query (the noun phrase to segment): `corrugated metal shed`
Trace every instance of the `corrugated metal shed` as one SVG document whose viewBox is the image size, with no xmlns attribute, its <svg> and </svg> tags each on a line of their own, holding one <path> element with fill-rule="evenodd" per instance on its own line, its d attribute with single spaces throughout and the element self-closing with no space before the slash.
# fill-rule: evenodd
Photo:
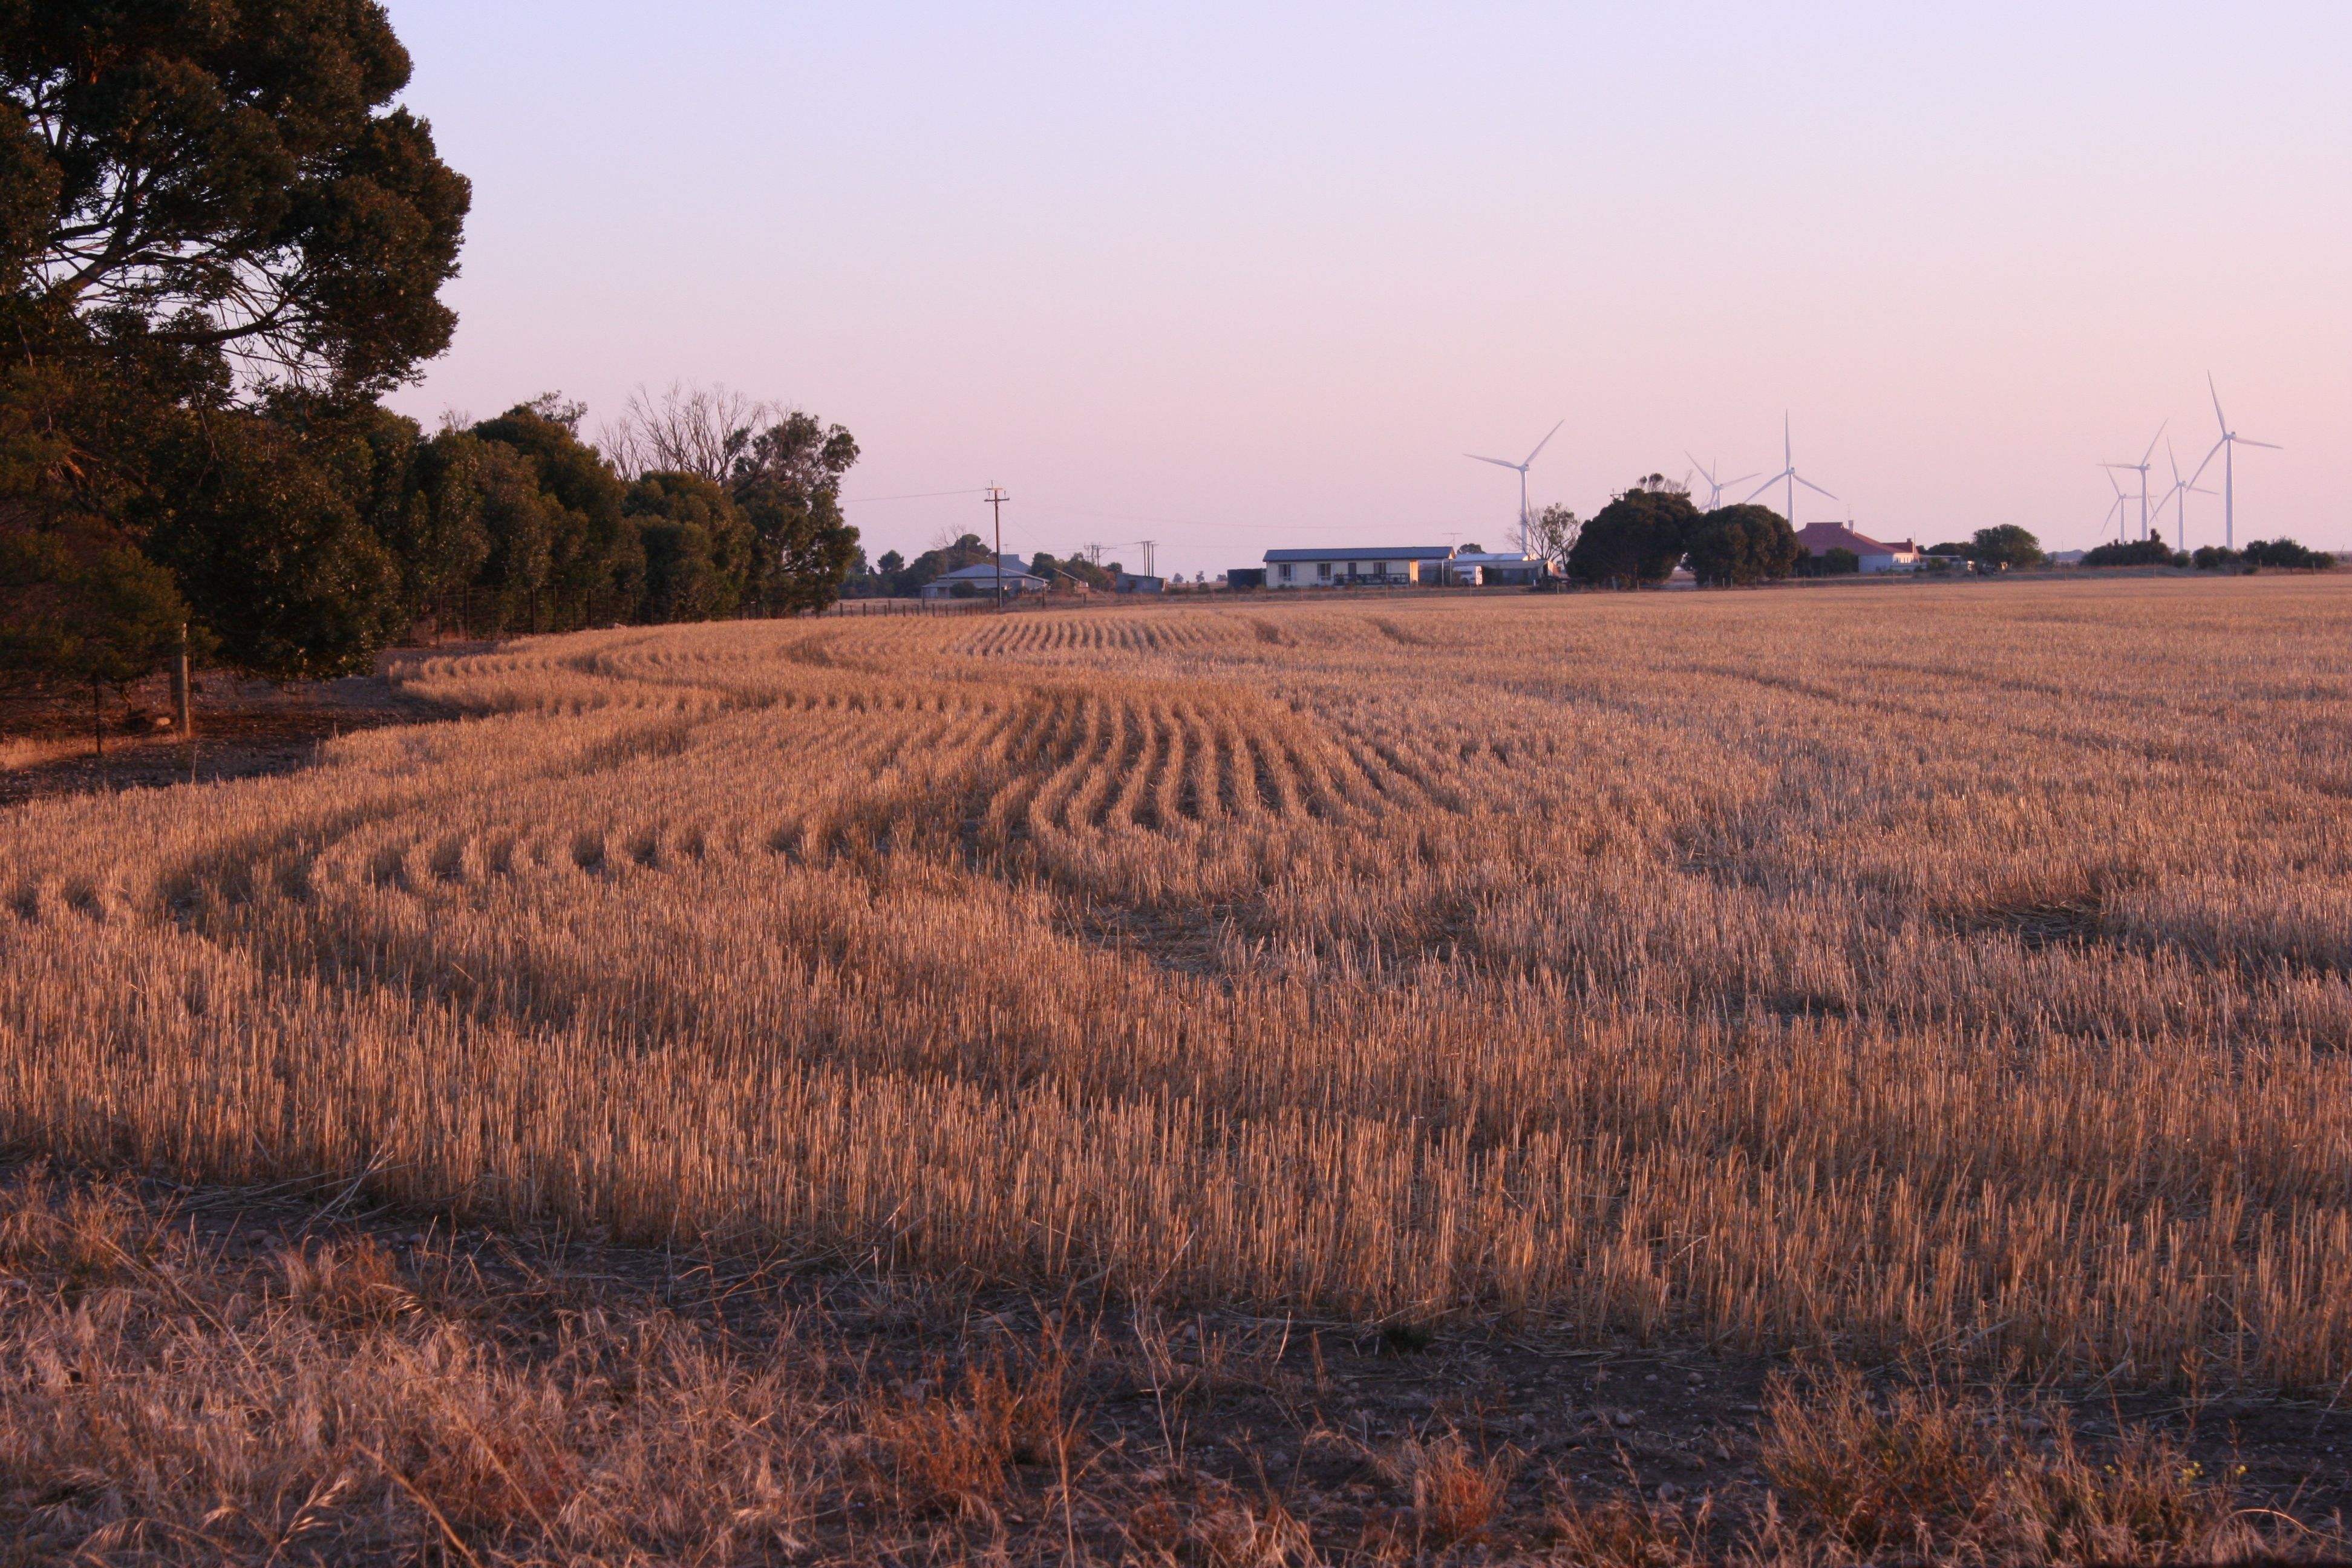
<svg viewBox="0 0 2352 1568">
<path fill-rule="evenodd" d="M 1392 546 L 1330 547 L 1302 549 L 1275 549 L 1265 552 L 1264 561 L 1268 563 L 1354 561 L 1444 561 L 1454 553 L 1450 546 Z"/>
</svg>

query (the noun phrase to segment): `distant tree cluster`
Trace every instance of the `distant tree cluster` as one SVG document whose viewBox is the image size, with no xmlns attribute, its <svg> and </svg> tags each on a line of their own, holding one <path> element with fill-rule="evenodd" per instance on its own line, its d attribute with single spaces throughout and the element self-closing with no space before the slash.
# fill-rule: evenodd
<svg viewBox="0 0 2352 1568">
<path fill-rule="evenodd" d="M 2000 524 L 1978 530 L 1969 541 L 1942 542 L 1927 547 L 1922 553 L 1939 560 L 1967 560 L 1991 571 L 2027 568 L 2043 563 L 2047 558 L 2036 535 L 2018 524 Z"/>
<path fill-rule="evenodd" d="M 908 563 L 897 551 L 887 552 L 858 580 L 850 584 L 850 592 L 863 595 L 913 596 L 932 581 L 967 566 L 985 563 L 992 558 L 989 545 L 975 533 L 968 533 L 940 543 Z"/>
<path fill-rule="evenodd" d="M 978 534 L 968 532 L 952 540 L 945 540 L 908 562 L 898 551 L 887 552 L 867 570 L 850 579 L 844 591 L 853 595 L 916 596 L 929 583 L 964 567 L 987 563 L 992 558 L 990 547 Z M 1084 554 L 1075 553 L 1062 558 L 1043 551 L 1033 553 L 1024 570 L 1047 583 L 1049 591 L 1079 590 L 1113 591 L 1126 570 L 1118 561 L 1100 567 Z"/>
<path fill-rule="evenodd" d="M 2099 545 L 2084 552 L 2082 564 L 2087 567 L 2188 566 L 2191 560 L 2188 554 L 2175 552 L 2161 540 L 2152 537 L 2137 541 L 2118 541 Z"/>
<path fill-rule="evenodd" d="M 1577 530 L 1560 563 L 1570 580 L 1590 585 L 1634 588 L 1659 584 L 1685 563 L 1702 586 L 1737 586 L 1785 578 L 1797 570 L 1805 554 L 1788 521 L 1766 507 L 1742 504 L 1701 512 L 1684 490 L 1652 474 L 1610 502 Z"/>
<path fill-rule="evenodd" d="M 2337 563 L 2335 554 L 2305 547 L 2292 540 L 2284 539 L 2276 541 L 2254 541 L 2240 551 L 2219 546 L 2200 547 L 2189 560 L 2198 570 L 2249 572 L 2267 567 L 2278 570 L 2332 571 Z"/>
<path fill-rule="evenodd" d="M 470 190 L 438 157 L 426 125 L 394 105 L 411 67 L 381 7 L 362 0 L 275 0 L 269 5 L 29 5 L 0 11 L 0 676 L 20 682 L 122 682 L 151 668 L 187 623 L 198 648 L 268 676 L 319 676 L 368 668 L 376 649 L 422 623 L 478 634 L 822 607 L 857 561 L 856 532 L 841 520 L 837 486 L 857 452 L 846 431 L 719 393 L 636 399 L 603 452 L 580 435 L 581 408 L 552 395 L 430 434 L 378 401 L 447 345 L 455 319 L 438 293 L 454 273 Z"/>
<path fill-rule="evenodd" d="M 1032 559 L 1029 569 L 1033 574 L 1044 579 L 1054 588 L 1068 587 L 1101 591 L 1114 590 L 1125 567 L 1116 560 L 1108 567 L 1099 566 L 1085 555 L 1076 553 L 1059 559 L 1048 552 L 1039 552 Z"/>
</svg>

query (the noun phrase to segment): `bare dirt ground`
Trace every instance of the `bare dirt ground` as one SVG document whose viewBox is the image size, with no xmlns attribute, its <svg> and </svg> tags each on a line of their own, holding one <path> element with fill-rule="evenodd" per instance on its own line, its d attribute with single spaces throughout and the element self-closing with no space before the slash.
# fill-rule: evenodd
<svg viewBox="0 0 2352 1568">
<path fill-rule="evenodd" d="M 215 672 L 198 674 L 194 695 L 194 746 L 173 729 L 167 678 L 158 675 L 102 699 L 96 726 L 87 695 L 0 696 L 0 807 L 30 799 L 286 773 L 310 764 L 323 743 L 356 730 L 430 721 L 449 716 L 436 705 L 403 691 L 396 675 L 415 649 L 386 654 L 373 675 L 322 681 L 276 683 Z"/>
</svg>

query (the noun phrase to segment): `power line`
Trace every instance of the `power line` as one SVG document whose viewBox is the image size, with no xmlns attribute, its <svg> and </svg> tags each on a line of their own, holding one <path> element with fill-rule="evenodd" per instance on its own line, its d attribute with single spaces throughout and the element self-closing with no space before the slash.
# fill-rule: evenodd
<svg viewBox="0 0 2352 1568">
<path fill-rule="evenodd" d="M 922 492 L 877 497 L 845 498 L 839 504 L 847 505 L 925 499 L 933 499 L 988 494 L 983 487 L 940 492 Z"/>
</svg>

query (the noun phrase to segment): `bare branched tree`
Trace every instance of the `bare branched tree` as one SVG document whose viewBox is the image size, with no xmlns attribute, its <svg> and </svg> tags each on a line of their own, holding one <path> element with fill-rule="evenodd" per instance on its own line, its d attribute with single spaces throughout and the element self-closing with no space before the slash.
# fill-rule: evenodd
<svg viewBox="0 0 2352 1568">
<path fill-rule="evenodd" d="M 710 386 L 674 382 L 657 396 L 642 385 L 630 394 L 620 419 L 600 431 L 598 443 L 616 468 L 632 479 L 657 471 L 690 473 L 723 485 L 761 426 L 780 413 L 776 406 L 717 383 Z"/>
<path fill-rule="evenodd" d="M 1582 524 L 1576 513 L 1566 506 L 1556 503 L 1546 507 L 1532 521 L 1531 542 L 1534 553 L 1559 570 L 1564 571 L 1568 558 L 1581 532 Z"/>
</svg>

